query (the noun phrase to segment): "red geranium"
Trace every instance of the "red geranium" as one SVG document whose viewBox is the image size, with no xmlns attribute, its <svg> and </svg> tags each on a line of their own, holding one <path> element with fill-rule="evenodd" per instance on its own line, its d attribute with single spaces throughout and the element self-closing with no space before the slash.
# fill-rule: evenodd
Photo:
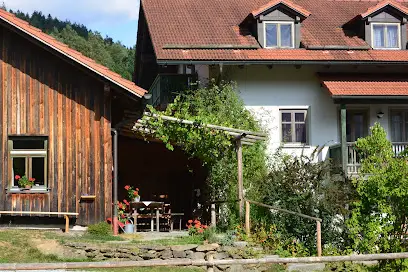
<svg viewBox="0 0 408 272">
<path fill-rule="evenodd" d="M 130 188 L 129 184 L 128 186 L 127 184 L 124 188 L 125 190 L 129 190 Z"/>
<path fill-rule="evenodd" d="M 17 180 L 19 180 L 21 177 L 18 175 L 16 175 L 15 178 Z"/>
<path fill-rule="evenodd" d="M 30 182 L 34 182 L 35 180 L 35 178 L 30 178 L 29 180 Z"/>
<path fill-rule="evenodd" d="M 125 199 L 124 198 L 123 203 L 126 204 L 128 206 L 131 204 Z"/>
</svg>

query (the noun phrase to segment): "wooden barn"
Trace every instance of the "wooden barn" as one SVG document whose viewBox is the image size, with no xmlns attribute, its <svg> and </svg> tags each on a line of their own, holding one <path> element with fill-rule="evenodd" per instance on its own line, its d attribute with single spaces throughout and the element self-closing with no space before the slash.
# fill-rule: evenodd
<svg viewBox="0 0 408 272">
<path fill-rule="evenodd" d="M 0 124 L 0 213 L 2 217 L 33 219 L 72 216 L 80 226 L 102 221 L 112 215 L 112 174 L 113 170 L 112 143 L 112 129 L 122 124 L 125 110 L 134 110 L 143 108 L 143 97 L 146 92 L 131 82 L 56 40 L 5 11 L 0 10 Z M 16 176 L 35 179 L 32 187 L 22 188 Z"/>
</svg>

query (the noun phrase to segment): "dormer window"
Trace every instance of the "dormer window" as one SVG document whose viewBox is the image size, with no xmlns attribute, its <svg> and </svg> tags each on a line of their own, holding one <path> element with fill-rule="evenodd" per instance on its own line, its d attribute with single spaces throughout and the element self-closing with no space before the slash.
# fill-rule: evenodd
<svg viewBox="0 0 408 272">
<path fill-rule="evenodd" d="M 264 22 L 265 37 L 264 48 L 294 48 L 294 22 Z"/>
<path fill-rule="evenodd" d="M 400 49 L 401 38 L 400 23 L 372 23 L 372 47 L 375 49 Z"/>
<path fill-rule="evenodd" d="M 275 48 L 299 48 L 301 43 L 301 24 L 311 13 L 302 7 L 287 0 L 271 0 L 271 1 L 251 12 L 249 16 L 244 20 L 243 24 L 249 24 L 245 27 L 252 30 L 260 45 L 264 48 L 272 49 Z"/>
<path fill-rule="evenodd" d="M 407 43 L 407 30 L 406 25 L 408 18 L 408 8 L 398 2 L 385 0 L 373 6 L 360 15 L 363 23 L 364 23 L 365 39 L 367 43 L 374 49 L 386 49 L 390 50 L 401 49 L 406 49 Z"/>
</svg>

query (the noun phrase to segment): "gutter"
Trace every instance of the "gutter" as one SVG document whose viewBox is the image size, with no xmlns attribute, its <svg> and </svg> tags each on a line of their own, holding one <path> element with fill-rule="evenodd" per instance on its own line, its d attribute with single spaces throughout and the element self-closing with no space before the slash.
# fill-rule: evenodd
<svg viewBox="0 0 408 272">
<path fill-rule="evenodd" d="M 190 64 L 213 65 L 219 64 L 230 65 L 408 65 L 408 61 L 347 61 L 325 60 L 319 61 L 313 60 L 307 61 L 309 60 L 256 60 L 252 61 L 248 60 L 157 60 L 157 65 L 167 65 Z"/>
<path fill-rule="evenodd" d="M 333 99 L 373 99 L 392 100 L 404 100 L 408 99 L 408 95 L 393 95 L 395 96 L 390 95 L 374 96 L 366 95 L 362 96 L 352 95 L 346 95 L 342 96 L 340 95 L 338 96 L 332 96 Z"/>
<path fill-rule="evenodd" d="M 317 46 L 311 45 L 313 46 L 306 46 L 305 48 L 309 50 L 346 50 L 350 51 L 357 50 L 367 50 L 371 49 L 371 47 L 367 45 L 365 46 L 347 46 L 333 45 L 321 46 Z"/>
<path fill-rule="evenodd" d="M 114 161 L 113 170 L 113 224 L 114 236 L 118 236 L 118 182 L 118 132 L 115 128 L 111 128 L 111 132 L 113 135 L 113 163 Z"/>
</svg>

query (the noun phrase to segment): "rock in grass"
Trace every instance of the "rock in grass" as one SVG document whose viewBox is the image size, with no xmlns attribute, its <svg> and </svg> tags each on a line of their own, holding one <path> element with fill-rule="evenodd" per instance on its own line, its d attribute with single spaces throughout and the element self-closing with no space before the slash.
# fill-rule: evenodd
<svg viewBox="0 0 408 272">
<path fill-rule="evenodd" d="M 201 245 L 196 248 L 196 251 L 199 252 L 204 252 L 217 250 L 220 246 L 218 244 L 214 243 L 214 244 Z"/>
<path fill-rule="evenodd" d="M 171 250 L 174 251 L 184 251 L 193 250 L 197 248 L 198 246 L 199 245 L 190 244 L 188 245 L 177 245 L 171 246 Z"/>
</svg>

